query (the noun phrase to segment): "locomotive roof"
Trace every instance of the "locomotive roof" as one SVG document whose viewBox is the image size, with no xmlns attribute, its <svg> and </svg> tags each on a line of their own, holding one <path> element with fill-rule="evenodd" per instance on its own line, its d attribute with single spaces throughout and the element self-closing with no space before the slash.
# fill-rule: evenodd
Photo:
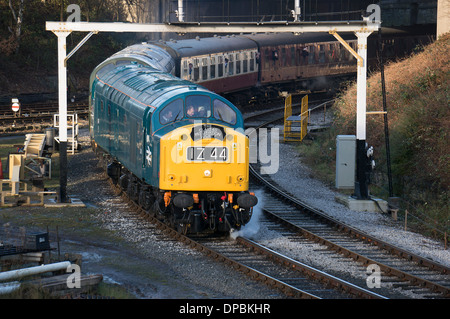
<svg viewBox="0 0 450 319">
<path fill-rule="evenodd" d="M 188 91 L 193 89 L 201 91 L 201 87 L 188 81 L 182 80 L 172 75 L 152 68 L 147 66 L 143 66 L 137 63 L 131 63 L 124 65 L 101 69 L 96 75 L 97 81 L 103 84 L 103 94 L 111 95 L 110 99 L 114 100 L 118 100 L 125 95 L 137 106 L 136 111 L 139 109 L 143 112 L 148 109 L 151 112 L 160 105 L 154 101 L 161 95 L 170 96 L 173 94 L 179 94 L 180 90 Z M 113 94 L 113 92 L 120 92 L 122 95 Z"/>
</svg>

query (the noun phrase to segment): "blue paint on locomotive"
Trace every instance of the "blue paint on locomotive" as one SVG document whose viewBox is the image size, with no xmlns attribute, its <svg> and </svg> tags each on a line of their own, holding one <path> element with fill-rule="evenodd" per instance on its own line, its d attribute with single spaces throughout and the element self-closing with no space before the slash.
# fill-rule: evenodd
<svg viewBox="0 0 450 319">
<path fill-rule="evenodd" d="M 191 124 L 195 122 L 222 124 L 235 129 L 243 129 L 243 119 L 241 114 L 234 105 L 220 96 L 200 86 L 134 61 L 118 60 L 114 63 L 110 61 L 101 65 L 95 69 L 91 77 L 91 114 L 90 119 L 91 137 L 100 147 L 125 166 L 128 170 L 151 186 L 158 187 L 159 183 L 160 143 L 160 138 L 176 128 Z M 186 98 L 199 96 L 208 97 L 210 102 L 218 100 L 224 103 L 235 112 L 236 118 L 228 122 L 214 116 L 211 104 L 208 115 L 196 118 L 188 117 L 186 113 Z M 175 120 L 162 124 L 160 111 L 175 101 L 182 101 L 182 114 L 177 114 Z"/>
</svg>

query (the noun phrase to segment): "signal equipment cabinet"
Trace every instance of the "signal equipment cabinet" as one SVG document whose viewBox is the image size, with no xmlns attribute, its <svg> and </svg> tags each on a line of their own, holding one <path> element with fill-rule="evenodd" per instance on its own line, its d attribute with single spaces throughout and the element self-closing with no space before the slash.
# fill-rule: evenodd
<svg viewBox="0 0 450 319">
<path fill-rule="evenodd" d="M 336 176 L 335 185 L 337 189 L 353 189 L 355 184 L 356 160 L 356 135 L 338 135 L 336 139 Z"/>
</svg>

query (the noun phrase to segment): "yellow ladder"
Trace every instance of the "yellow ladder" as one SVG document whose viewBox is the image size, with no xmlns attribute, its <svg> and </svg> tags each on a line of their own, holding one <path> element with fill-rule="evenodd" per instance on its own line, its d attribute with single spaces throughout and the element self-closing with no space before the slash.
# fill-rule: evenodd
<svg viewBox="0 0 450 319">
<path fill-rule="evenodd" d="M 308 114 L 308 95 L 304 96 L 301 103 L 301 111 L 300 115 L 292 115 L 292 95 L 287 95 L 285 102 L 284 127 L 284 141 L 302 141 L 307 134 Z M 299 128 L 299 130 L 293 130 L 293 128 Z"/>
</svg>

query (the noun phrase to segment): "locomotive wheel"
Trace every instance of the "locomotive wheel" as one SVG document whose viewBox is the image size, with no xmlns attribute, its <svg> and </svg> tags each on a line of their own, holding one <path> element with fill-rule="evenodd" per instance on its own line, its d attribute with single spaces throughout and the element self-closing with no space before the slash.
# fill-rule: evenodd
<svg viewBox="0 0 450 319">
<path fill-rule="evenodd" d="M 177 232 L 181 233 L 182 235 L 186 235 L 188 231 L 189 227 L 188 224 L 178 223 L 177 222 L 176 227 Z"/>
<path fill-rule="evenodd" d="M 183 235 L 187 235 L 189 228 L 189 224 L 187 223 L 180 222 L 180 219 L 177 219 L 177 209 L 174 205 L 170 205 L 169 208 L 170 213 L 167 219 L 169 225 L 178 232 Z"/>
</svg>

